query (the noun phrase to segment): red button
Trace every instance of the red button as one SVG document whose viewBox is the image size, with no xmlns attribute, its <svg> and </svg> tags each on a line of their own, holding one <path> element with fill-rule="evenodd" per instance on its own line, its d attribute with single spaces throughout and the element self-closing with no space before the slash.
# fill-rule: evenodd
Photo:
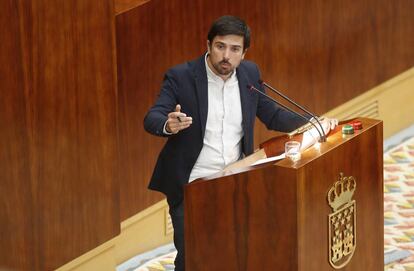
<svg viewBox="0 0 414 271">
<path fill-rule="evenodd" d="M 361 121 L 354 121 L 350 123 L 353 127 L 355 131 L 356 130 L 361 130 L 363 128 L 362 123 Z"/>
</svg>

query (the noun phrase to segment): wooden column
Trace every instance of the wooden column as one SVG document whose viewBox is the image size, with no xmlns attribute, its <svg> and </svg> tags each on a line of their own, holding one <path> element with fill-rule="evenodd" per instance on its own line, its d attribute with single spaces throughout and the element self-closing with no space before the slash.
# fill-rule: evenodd
<svg viewBox="0 0 414 271">
<path fill-rule="evenodd" d="M 52 270 L 94 248 L 117 235 L 119 231 L 119 189 L 117 177 L 118 152 L 116 111 L 117 103 L 115 68 L 114 25 L 113 4 L 110 0 L 95 1 L 91 0 L 55 1 L 34 0 L 30 1 L 1 1 L 0 8 L 3 14 L 0 18 L 1 47 L 0 52 L 0 183 L 0 270 Z"/>
</svg>

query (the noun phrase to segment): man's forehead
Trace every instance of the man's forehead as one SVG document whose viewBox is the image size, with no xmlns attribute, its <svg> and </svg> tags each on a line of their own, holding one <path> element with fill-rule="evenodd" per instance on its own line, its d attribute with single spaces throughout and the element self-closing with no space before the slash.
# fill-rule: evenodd
<svg viewBox="0 0 414 271">
<path fill-rule="evenodd" d="M 216 42 L 222 43 L 227 45 L 236 46 L 243 46 L 243 42 L 244 40 L 243 36 L 235 35 L 225 35 L 221 36 L 215 36 L 213 40 L 213 43 L 218 43 Z"/>
</svg>

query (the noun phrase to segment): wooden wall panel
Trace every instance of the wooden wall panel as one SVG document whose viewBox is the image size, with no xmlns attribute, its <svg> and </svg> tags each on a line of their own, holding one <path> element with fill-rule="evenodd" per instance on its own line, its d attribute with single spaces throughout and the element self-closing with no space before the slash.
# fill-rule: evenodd
<svg viewBox="0 0 414 271">
<path fill-rule="evenodd" d="M 179 0 L 173 1 L 153 0 L 116 17 L 119 104 L 120 140 L 122 144 L 121 156 L 123 160 L 121 174 L 121 218 L 125 219 L 160 199 L 158 194 L 150 192 L 146 188 L 157 155 L 164 141 L 148 134 L 143 130 L 142 121 L 145 113 L 155 100 L 165 71 L 168 67 L 197 57 L 206 50 L 206 37 L 211 21 L 224 14 L 232 14 L 245 18 L 252 30 L 252 45 L 247 54 L 247 58 L 256 62 L 261 67 L 263 79 L 310 109 L 321 114 L 408 69 L 414 65 L 414 17 L 411 13 L 414 8 L 414 1 L 404 0 L 325 1 L 321 0 L 309 1 L 303 0 L 283 1 L 213 0 L 209 1 L 195 0 Z M 271 136 L 260 123 L 256 130 L 256 144 Z"/>
<path fill-rule="evenodd" d="M 2 1 L 0 7 L 4 16 L 0 16 L 0 34 L 2 38 L 0 74 L 0 180 L 0 270 L 53 270 L 119 234 L 119 187 L 117 181 L 117 154 L 116 96 L 113 1 L 94 1 L 90 0 L 56 1 L 33 0 L 29 1 Z"/>
</svg>

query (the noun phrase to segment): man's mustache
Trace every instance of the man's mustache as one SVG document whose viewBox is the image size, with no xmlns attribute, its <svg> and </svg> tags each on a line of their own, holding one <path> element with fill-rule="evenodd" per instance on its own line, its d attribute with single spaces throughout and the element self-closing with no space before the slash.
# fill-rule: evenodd
<svg viewBox="0 0 414 271">
<path fill-rule="evenodd" d="M 221 62 L 220 60 L 220 64 L 230 64 L 230 62 L 226 60 L 222 60 Z"/>
</svg>

